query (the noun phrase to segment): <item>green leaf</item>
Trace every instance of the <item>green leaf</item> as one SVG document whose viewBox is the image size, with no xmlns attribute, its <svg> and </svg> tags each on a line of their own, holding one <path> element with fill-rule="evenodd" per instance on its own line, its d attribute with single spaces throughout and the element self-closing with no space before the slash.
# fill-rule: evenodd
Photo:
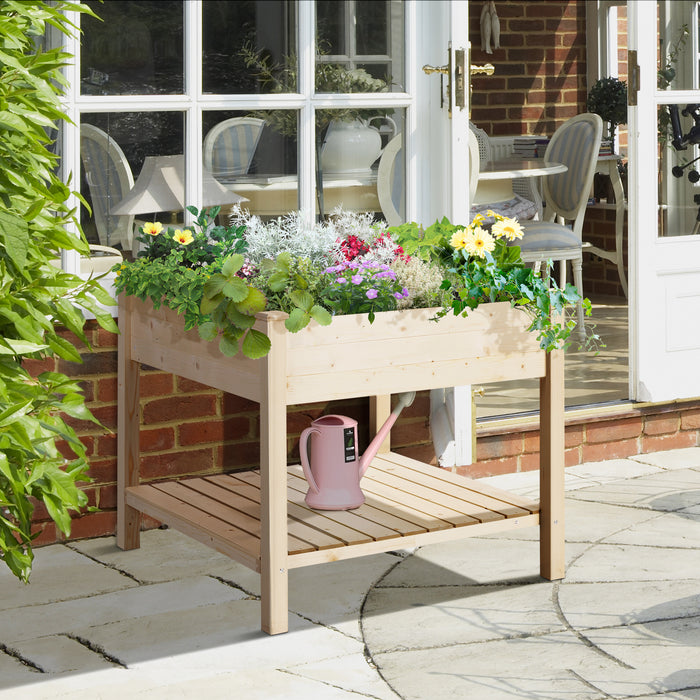
<svg viewBox="0 0 700 700">
<path fill-rule="evenodd" d="M 247 295 L 245 299 L 236 305 L 238 310 L 244 314 L 251 316 L 264 310 L 266 306 L 267 302 L 266 298 L 262 292 L 256 288 L 249 286 Z"/>
<path fill-rule="evenodd" d="M 231 302 L 227 305 L 226 316 L 231 323 L 236 327 L 244 329 L 252 327 L 255 323 L 255 317 L 241 312 L 238 308 L 238 304 Z"/>
<path fill-rule="evenodd" d="M 204 298 L 211 299 L 222 293 L 223 288 L 227 281 L 223 275 L 217 273 L 211 276 L 206 282 L 203 290 Z"/>
<path fill-rule="evenodd" d="M 242 351 L 245 356 L 251 359 L 258 359 L 268 354 L 271 347 L 271 340 L 263 333 L 254 329 L 250 329 L 246 334 L 242 343 Z"/>
<path fill-rule="evenodd" d="M 307 291 L 298 289 L 291 292 L 289 296 L 293 304 L 307 312 L 310 310 L 314 302 L 314 297 Z"/>
<path fill-rule="evenodd" d="M 242 302 L 248 295 L 248 286 L 244 280 L 237 277 L 233 277 L 226 282 L 223 286 L 222 291 L 225 297 L 235 302 Z"/>
<path fill-rule="evenodd" d="M 17 339 L 0 338 L 0 355 L 26 355 L 46 349 L 48 346 L 44 344 L 39 344 Z"/>
<path fill-rule="evenodd" d="M 285 327 L 289 332 L 296 333 L 308 325 L 311 317 L 307 312 L 298 307 L 291 310 L 289 316 L 285 321 Z"/>
<path fill-rule="evenodd" d="M 242 267 L 244 263 L 244 257 L 240 254 L 232 254 L 225 259 L 222 268 L 222 272 L 225 277 L 230 278 L 236 274 Z"/>
<path fill-rule="evenodd" d="M 223 335 L 220 340 L 219 345 L 219 349 L 222 354 L 226 356 L 231 357 L 235 356 L 238 352 L 239 348 L 239 344 L 237 339 L 231 338 L 227 335 Z"/>
<path fill-rule="evenodd" d="M 21 269 L 25 266 L 27 257 L 29 233 L 27 223 L 24 219 L 9 212 L 4 212 L 0 211 L 0 236 L 4 241 L 5 247 L 10 258 L 17 267 Z"/>
<path fill-rule="evenodd" d="M 218 331 L 216 325 L 212 322 L 206 322 L 198 326 L 198 332 L 200 337 L 204 340 L 209 341 L 213 341 L 218 335 Z"/>
<path fill-rule="evenodd" d="M 331 324 L 333 318 L 329 311 L 319 305 L 315 305 L 310 309 L 309 314 L 319 325 L 323 326 L 327 326 Z"/>
</svg>

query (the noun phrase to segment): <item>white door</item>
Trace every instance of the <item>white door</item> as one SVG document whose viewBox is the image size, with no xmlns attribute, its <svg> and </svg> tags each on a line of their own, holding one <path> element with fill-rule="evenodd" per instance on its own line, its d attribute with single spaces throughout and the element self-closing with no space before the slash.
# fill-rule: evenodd
<svg viewBox="0 0 700 700">
<path fill-rule="evenodd" d="M 700 396 L 700 237 L 695 223 L 700 217 L 700 188 L 691 172 L 698 173 L 690 161 L 699 156 L 700 133 L 693 132 L 700 102 L 700 84 L 698 80 L 698 26 L 697 3 L 676 0 L 656 2 L 641 1 L 629 2 L 629 49 L 637 51 L 639 70 L 638 106 L 631 106 L 629 114 L 630 169 L 629 178 L 629 214 L 631 289 L 630 298 L 630 391 L 634 400 L 659 401 Z M 674 106 L 678 106 L 678 119 L 676 131 L 668 127 Z M 685 40 L 680 40 L 684 25 L 690 33 Z M 675 137 L 677 145 L 687 147 L 680 151 L 671 144 Z M 657 49 L 660 45 L 660 58 L 657 62 Z M 672 169 L 685 166 L 681 171 Z"/>
<path fill-rule="evenodd" d="M 451 222 L 467 223 L 469 218 L 468 181 L 469 164 L 468 147 L 469 96 L 468 63 L 468 2 L 460 0 L 451 2 L 419 2 L 417 24 L 425 40 L 418 53 L 418 66 L 426 66 L 428 71 L 420 70 L 417 75 L 417 118 L 415 158 L 420 162 L 412 163 L 418 172 L 419 189 L 416 194 L 420 223 L 429 224 L 446 215 Z M 472 412 L 471 387 L 465 386 L 431 391 L 431 430 L 437 457 L 442 466 L 472 463 Z M 461 98 L 458 82 L 461 75 L 463 81 Z M 449 74 L 433 70 L 445 69 Z"/>
</svg>

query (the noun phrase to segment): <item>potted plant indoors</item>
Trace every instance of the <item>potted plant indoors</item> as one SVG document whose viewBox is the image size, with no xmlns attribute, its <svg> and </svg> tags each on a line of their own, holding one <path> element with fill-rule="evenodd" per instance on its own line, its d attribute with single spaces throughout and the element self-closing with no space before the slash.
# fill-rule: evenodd
<svg viewBox="0 0 700 700">
<path fill-rule="evenodd" d="M 597 114 L 608 124 L 608 134 L 614 150 L 616 125 L 627 123 L 627 83 L 614 77 L 606 77 L 598 80 L 590 89 L 587 100 L 587 108 L 589 112 Z"/>
</svg>

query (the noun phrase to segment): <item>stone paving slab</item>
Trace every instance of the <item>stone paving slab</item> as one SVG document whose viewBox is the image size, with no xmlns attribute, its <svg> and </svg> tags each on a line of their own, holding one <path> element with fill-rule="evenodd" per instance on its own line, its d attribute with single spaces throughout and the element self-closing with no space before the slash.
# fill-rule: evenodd
<svg viewBox="0 0 700 700">
<path fill-rule="evenodd" d="M 136 582 L 107 567 L 100 565 L 62 545 L 56 545 L 35 551 L 38 562 L 33 568 L 29 585 L 23 584 L 16 579 L 4 565 L 0 566 L 0 610 L 14 609 L 62 600 L 80 599 L 101 593 L 135 587 Z"/>
<path fill-rule="evenodd" d="M 419 649 L 425 644 L 437 647 L 521 636 L 525 634 L 544 634 L 565 629 L 552 600 L 552 586 L 548 581 L 517 586 L 445 586 L 398 588 L 380 588 L 373 591 L 364 607 L 362 629 L 368 648 L 392 652 L 407 649 Z"/>
<path fill-rule="evenodd" d="M 637 462 L 654 466 L 667 470 L 679 469 L 700 468 L 700 447 L 688 447 L 646 454 L 636 455 L 630 458 Z"/>
<path fill-rule="evenodd" d="M 77 640 L 66 636 L 44 636 L 23 641 L 12 645 L 12 650 L 20 654 L 24 659 L 28 659 L 43 672 L 49 674 L 60 674 L 70 672 L 88 673 L 102 669 L 114 667 L 112 663 Z M 0 682 L 0 688 L 6 684 L 3 678 Z"/>
<path fill-rule="evenodd" d="M 215 604 L 244 598 L 247 594 L 207 577 L 197 577 L 184 580 L 138 587 L 77 599 L 0 611 L 0 643 L 14 645 L 18 642 L 36 637 L 63 634 L 72 634 L 88 626 L 98 626 L 130 619 L 136 620 L 157 613 L 170 613 L 175 614 L 207 604 Z M 0 688 L 3 679 L 0 675 Z"/>
</svg>

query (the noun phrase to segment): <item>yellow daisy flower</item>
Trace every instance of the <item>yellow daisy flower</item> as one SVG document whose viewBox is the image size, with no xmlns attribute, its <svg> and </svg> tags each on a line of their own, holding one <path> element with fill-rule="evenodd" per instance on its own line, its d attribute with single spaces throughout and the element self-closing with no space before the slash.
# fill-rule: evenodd
<svg viewBox="0 0 700 700">
<path fill-rule="evenodd" d="M 480 214 L 476 214 L 472 220 L 470 225 L 471 227 L 480 226 L 484 223 L 485 219 L 485 217 L 483 214 L 479 213 Z"/>
<path fill-rule="evenodd" d="M 497 238 L 505 237 L 509 241 L 523 238 L 523 230 L 519 223 L 514 218 L 506 218 L 495 222 L 492 227 L 492 234 Z"/>
<path fill-rule="evenodd" d="M 143 227 L 143 232 L 152 236 L 156 236 L 160 234 L 163 229 L 163 225 L 159 222 L 146 222 Z"/>
<path fill-rule="evenodd" d="M 174 231 L 173 240 L 174 240 L 183 245 L 188 245 L 193 242 L 194 239 L 192 234 L 189 230 L 185 229 L 184 232 L 178 229 Z"/>
<path fill-rule="evenodd" d="M 450 245 L 454 248 L 458 250 L 465 247 L 465 238 L 469 232 L 464 229 L 457 229 L 452 235 L 450 241 Z"/>
<path fill-rule="evenodd" d="M 492 252 L 495 247 L 495 241 L 489 232 L 478 226 L 468 235 L 465 244 L 465 248 L 469 254 L 482 258 L 484 258 L 486 252 Z"/>
</svg>

